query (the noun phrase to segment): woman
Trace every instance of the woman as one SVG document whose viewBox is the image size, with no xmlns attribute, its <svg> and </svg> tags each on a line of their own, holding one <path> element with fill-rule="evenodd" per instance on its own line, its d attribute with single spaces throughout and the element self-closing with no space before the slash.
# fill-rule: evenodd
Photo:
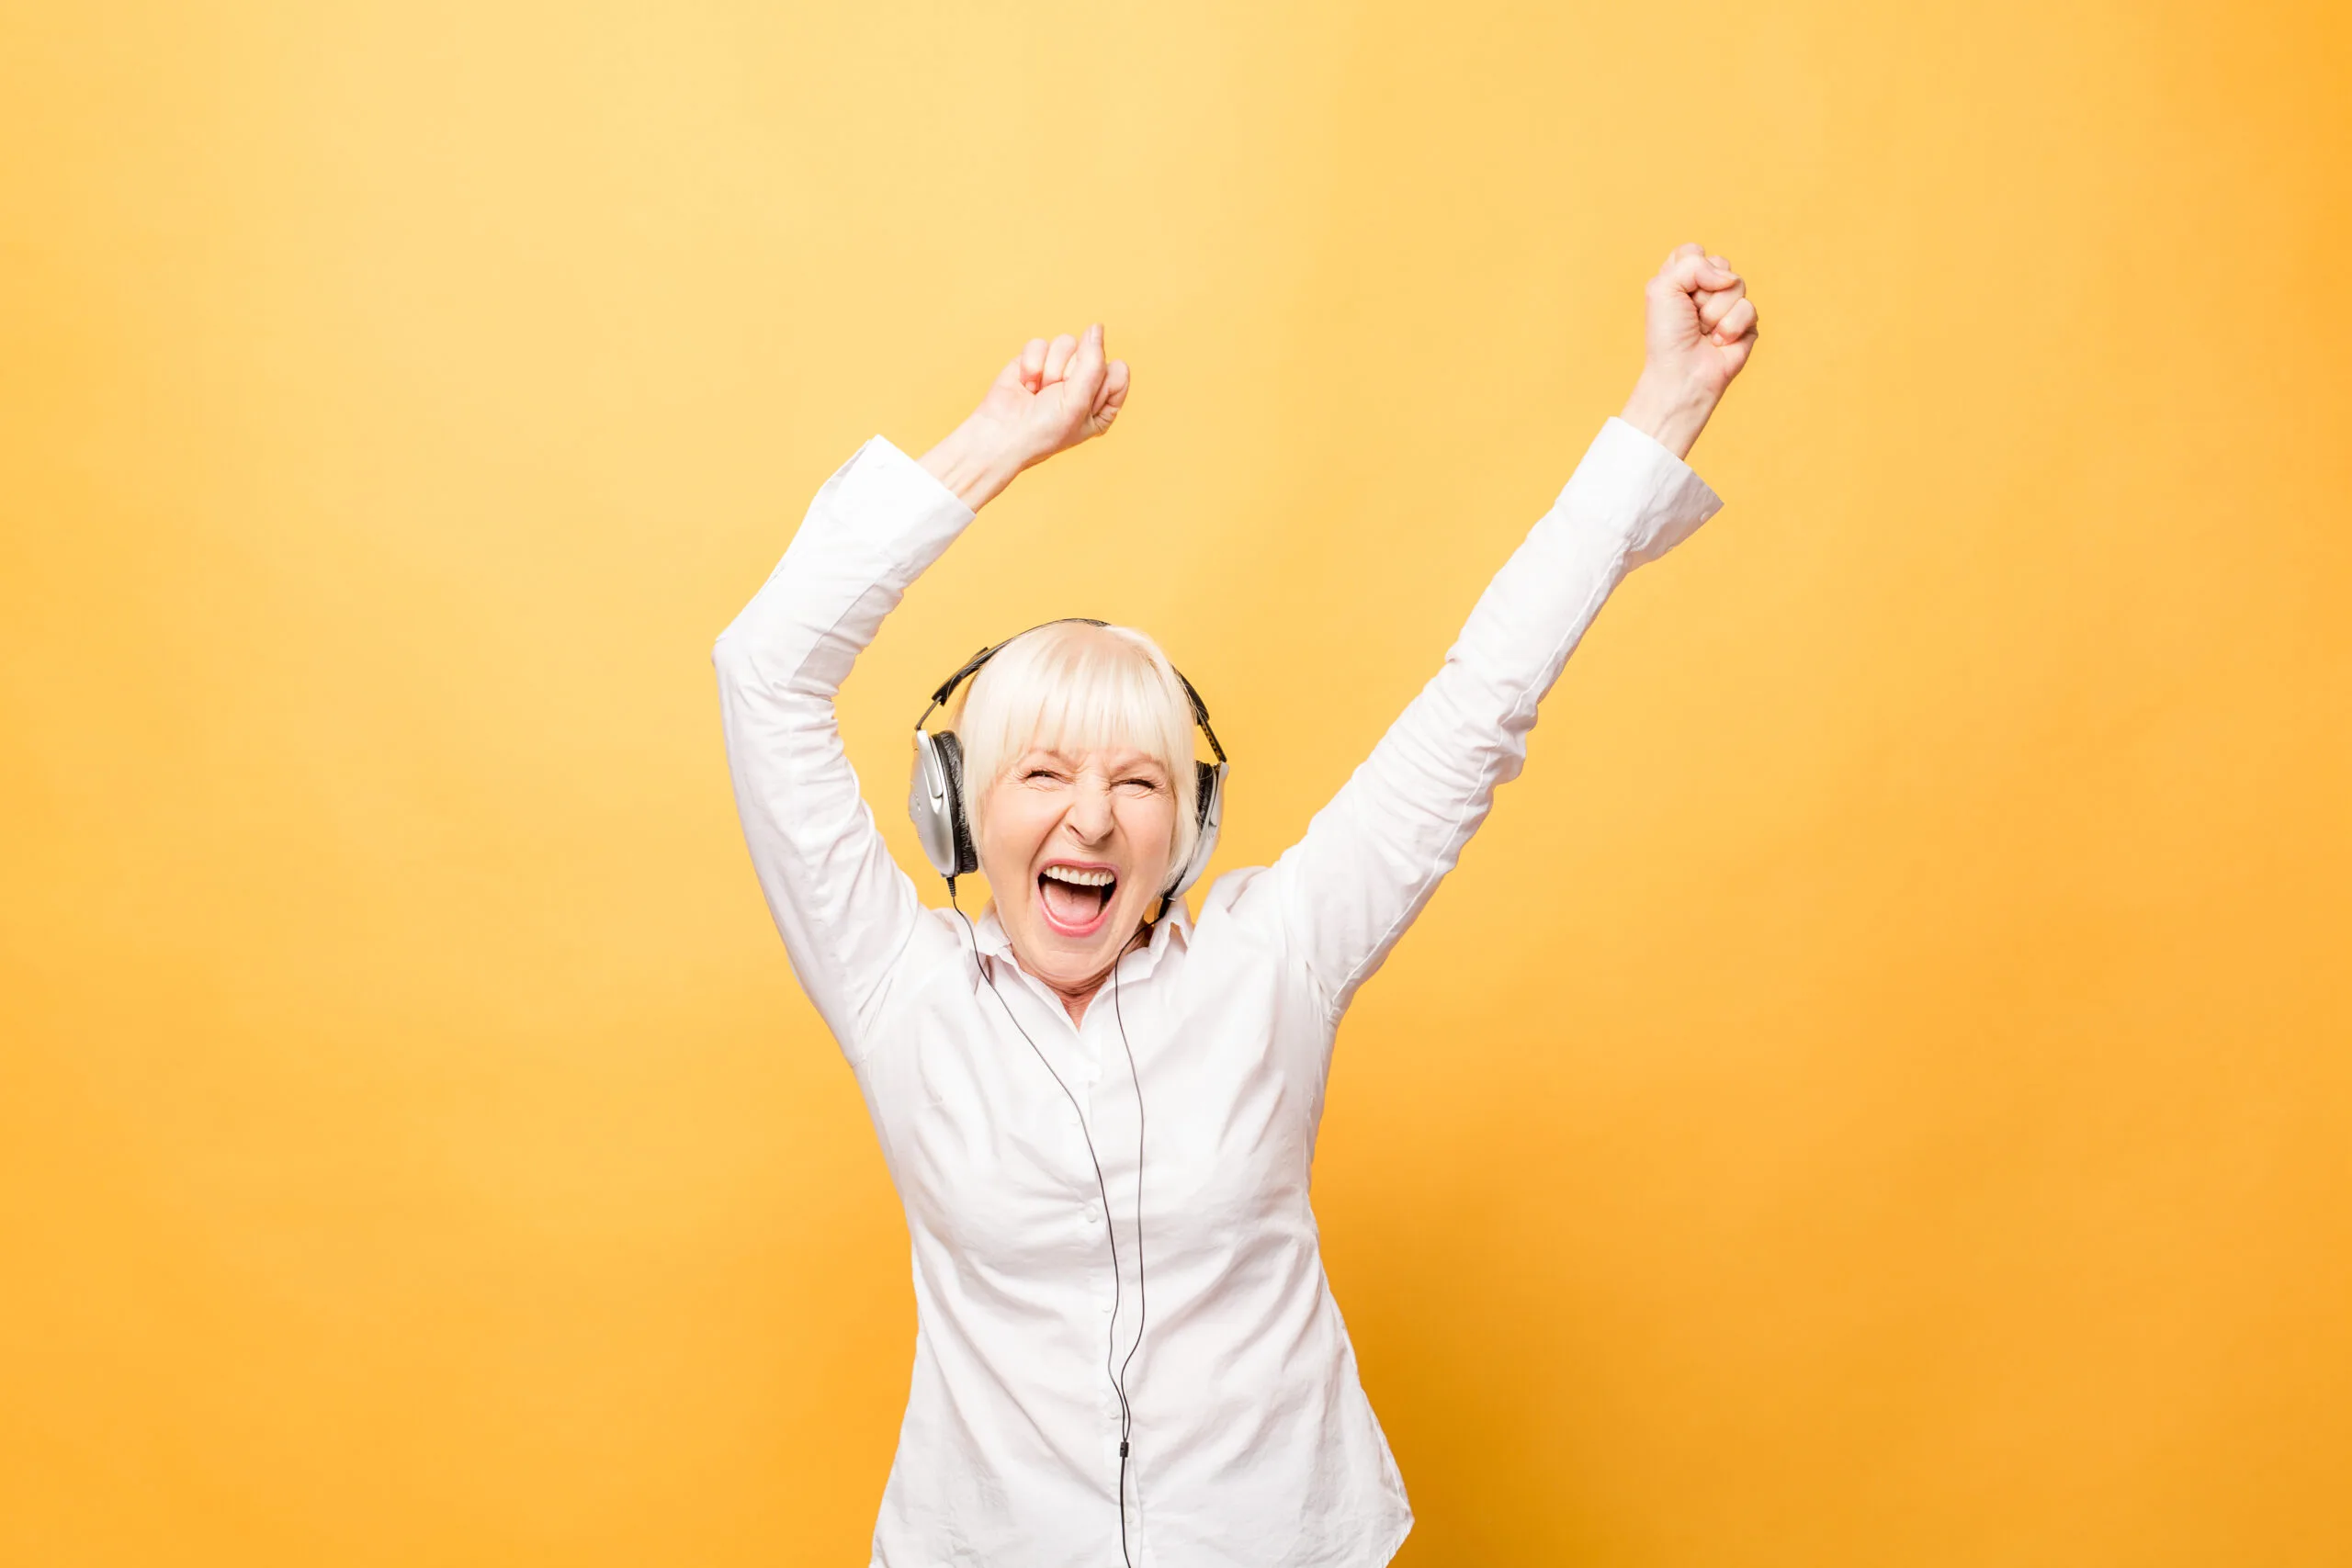
<svg viewBox="0 0 2352 1568">
<path fill-rule="evenodd" d="M 1035 628 L 978 663 L 956 719 L 963 775 L 944 774 L 944 807 L 971 842 L 931 851 L 949 872 L 977 862 L 994 896 L 977 923 L 923 905 L 885 849 L 837 737 L 834 694 L 902 592 L 1023 468 L 1111 428 L 1128 389 L 1125 364 L 1104 359 L 1101 329 L 1027 344 L 962 426 L 917 463 L 876 435 L 824 484 L 774 575 L 716 644 L 728 750 L 749 849 L 795 969 L 854 1068 L 903 1204 L 910 1235 L 919 1337 L 901 1436 L 873 1540 L 882 1565 L 1382 1564 L 1412 1520 L 1320 1262 L 1308 1176 L 1335 1029 L 1351 998 L 1421 908 L 1521 759 L 1536 705 L 1617 581 L 1692 533 L 1721 503 L 1681 460 L 1755 344 L 1756 310 L 1724 258 L 1680 246 L 1647 287 L 1645 367 L 1622 416 L 1606 423 L 1555 505 L 1493 581 L 1441 670 L 1300 840 L 1269 867 L 1227 871 L 1208 888 L 1196 921 L 1181 900 L 1206 831 L 1193 735 L 1208 715 L 1141 633 L 1073 621 Z"/>
</svg>

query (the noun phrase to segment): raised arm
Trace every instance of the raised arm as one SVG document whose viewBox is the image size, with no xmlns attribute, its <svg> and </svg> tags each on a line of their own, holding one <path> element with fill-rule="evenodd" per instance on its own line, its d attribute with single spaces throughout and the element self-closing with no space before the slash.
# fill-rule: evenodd
<svg viewBox="0 0 2352 1568">
<path fill-rule="evenodd" d="M 1613 588 L 1632 568 L 1662 556 L 1719 509 L 1720 500 L 1681 460 L 1755 344 L 1756 313 L 1741 278 L 1694 243 L 1677 249 L 1647 287 L 1645 370 L 1622 416 L 1608 420 L 1555 503 L 1489 584 L 1438 672 L 1269 875 L 1285 925 L 1331 1015 L 1337 1017 L 1422 908 L 1489 810 L 1495 788 L 1519 773 L 1538 705 Z"/>
<path fill-rule="evenodd" d="M 1004 367 L 972 416 L 919 462 L 876 434 L 822 485 L 778 565 L 714 646 L 726 748 L 742 826 L 759 881 L 798 978 L 848 1055 L 861 1058 L 866 1010 L 921 916 L 916 890 L 889 856 L 841 743 L 833 704 L 853 663 L 916 577 L 947 549 L 981 506 L 1023 468 L 1109 427 L 1126 394 L 1125 365 L 1104 365 L 1099 325 L 1080 339 L 1035 340 Z"/>
</svg>

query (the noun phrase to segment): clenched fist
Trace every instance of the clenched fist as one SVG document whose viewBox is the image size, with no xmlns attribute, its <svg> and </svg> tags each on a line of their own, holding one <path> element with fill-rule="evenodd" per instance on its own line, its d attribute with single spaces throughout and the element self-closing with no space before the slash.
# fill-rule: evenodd
<svg viewBox="0 0 2352 1568">
<path fill-rule="evenodd" d="M 1081 337 L 1033 338 L 1001 371 L 972 414 L 949 437 L 923 457 L 923 466 L 976 509 L 1001 490 L 1022 469 L 1108 430 L 1125 403 L 1130 375 L 1125 361 L 1104 361 L 1102 326 L 1091 324 Z"/>
<path fill-rule="evenodd" d="M 1622 417 L 1685 457 L 1716 404 L 1751 355 L 1758 332 L 1758 310 L 1746 294 L 1746 283 L 1723 256 L 1707 254 L 1700 244 L 1690 242 L 1676 248 L 1645 287 L 1645 367 Z"/>
</svg>

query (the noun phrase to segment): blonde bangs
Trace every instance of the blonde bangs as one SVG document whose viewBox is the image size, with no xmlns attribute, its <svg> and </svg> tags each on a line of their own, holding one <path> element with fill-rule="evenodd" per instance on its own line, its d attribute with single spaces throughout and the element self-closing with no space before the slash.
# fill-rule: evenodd
<svg viewBox="0 0 2352 1568">
<path fill-rule="evenodd" d="M 1023 754 L 1038 747 L 1074 753 L 1102 749 L 1127 749 L 1151 755 L 1168 773 L 1178 811 L 1170 870 L 1187 862 L 1197 836 L 1197 777 L 1193 763 L 1192 707 L 1174 669 L 1152 639 L 1133 628 L 1057 621 L 1009 641 L 968 682 L 953 726 L 964 750 L 967 818 L 978 826 L 989 788 Z"/>
</svg>

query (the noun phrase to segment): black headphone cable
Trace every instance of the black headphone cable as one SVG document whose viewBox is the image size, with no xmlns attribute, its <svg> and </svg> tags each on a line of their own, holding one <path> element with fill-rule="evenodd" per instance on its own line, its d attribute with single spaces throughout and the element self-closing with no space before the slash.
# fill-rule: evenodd
<svg viewBox="0 0 2352 1568">
<path fill-rule="evenodd" d="M 1119 963 L 1114 961 L 1112 974 L 1114 1016 L 1127 1059 L 1137 1108 L 1137 1158 L 1135 1227 L 1135 1246 L 1137 1263 L 1138 1318 L 1127 1355 L 1121 1362 L 1118 1377 L 1123 1410 L 1123 1434 L 1120 1445 L 1121 1469 L 1119 1483 L 1123 1558 L 1126 1553 L 1125 1501 L 1127 1461 L 1133 1425 L 1132 1408 L 1127 1404 L 1124 1383 L 1135 1355 L 1138 1352 L 1148 1318 L 1148 1293 L 1146 1289 L 1142 1221 L 1144 1169 L 1145 1113 L 1139 1075 L 1124 1022 L 1120 1001 Z M 1106 1230 L 1110 1226 L 1106 1201 Z M 1117 1320 L 1114 1303 L 1114 1323 Z"/>
<path fill-rule="evenodd" d="M 947 879 L 951 908 L 967 927 L 977 973 L 1074 1110 L 1097 1181 L 1114 1271 L 1114 1300 L 1104 1367 L 1120 1407 L 1118 1501 L 1122 1558 L 1127 1568 L 1134 1568 L 1127 1538 L 1125 1491 L 1133 1427 L 1133 1411 L 1125 1384 L 1125 1372 L 1139 1347 L 1148 1309 L 1148 1298 L 1144 1293 L 1141 1215 L 1142 1202 L 1144 1111 L 1139 1078 L 1119 1006 L 1118 961 L 1114 960 L 1112 972 L 1114 1014 L 1129 1065 L 1138 1109 L 1136 1228 L 1139 1304 L 1136 1336 L 1125 1360 L 1114 1364 L 1118 1314 L 1123 1300 L 1123 1279 L 1105 1179 L 1083 1110 L 1069 1089 L 1018 1019 L 987 971 L 978 952 L 976 929 L 956 900 L 953 877 Z"/>
</svg>

